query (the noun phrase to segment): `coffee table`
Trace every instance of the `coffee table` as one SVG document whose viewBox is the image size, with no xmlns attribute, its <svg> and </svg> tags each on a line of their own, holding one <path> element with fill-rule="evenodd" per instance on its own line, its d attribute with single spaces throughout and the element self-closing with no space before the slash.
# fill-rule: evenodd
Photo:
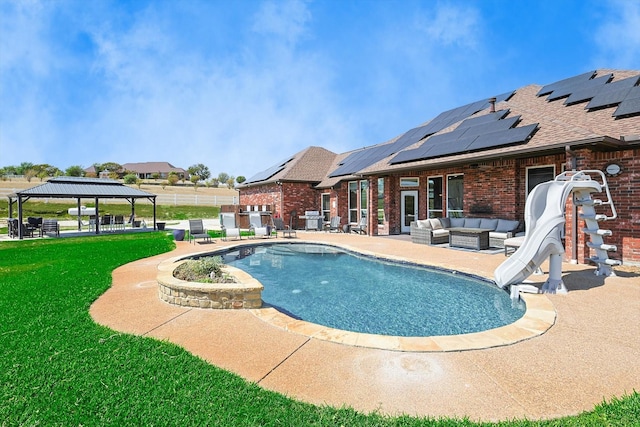
<svg viewBox="0 0 640 427">
<path fill-rule="evenodd" d="M 471 228 L 449 228 L 449 247 L 458 247 L 478 250 L 487 249 L 489 248 L 489 229 Z"/>
</svg>

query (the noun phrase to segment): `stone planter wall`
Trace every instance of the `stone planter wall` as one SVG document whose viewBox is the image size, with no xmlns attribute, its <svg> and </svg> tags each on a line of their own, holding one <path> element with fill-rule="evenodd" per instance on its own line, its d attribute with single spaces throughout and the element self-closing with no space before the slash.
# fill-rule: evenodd
<svg viewBox="0 0 640 427">
<path fill-rule="evenodd" d="M 185 262 L 185 260 L 180 261 L 176 258 L 172 258 L 161 263 L 158 267 L 158 274 L 157 279 L 159 287 L 159 295 L 160 299 L 171 304 L 188 307 L 193 307 L 211 309 L 239 309 L 243 308 L 251 309 L 262 307 L 261 293 L 264 287 L 261 283 L 245 272 L 234 267 L 226 266 L 223 270 L 237 279 L 237 283 L 210 283 L 188 282 L 175 278 L 172 273 L 179 265 Z"/>
</svg>

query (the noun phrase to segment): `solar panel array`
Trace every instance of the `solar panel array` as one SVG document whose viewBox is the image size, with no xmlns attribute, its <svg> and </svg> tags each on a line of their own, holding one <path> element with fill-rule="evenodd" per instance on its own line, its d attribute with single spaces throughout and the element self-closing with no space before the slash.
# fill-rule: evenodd
<svg viewBox="0 0 640 427">
<path fill-rule="evenodd" d="M 565 105 L 569 105 L 589 101 L 585 109 L 592 110 L 610 107 L 618 105 L 618 107 L 612 115 L 617 118 L 632 115 L 640 114 L 639 100 L 640 96 L 640 75 L 612 82 L 612 74 L 595 77 L 597 72 L 593 71 L 545 86 L 538 92 L 538 96 L 548 95 L 547 100 L 552 101 L 565 98 Z"/>
<path fill-rule="evenodd" d="M 291 157 L 283 161 L 279 162 L 275 165 L 263 171 L 259 172 L 247 180 L 246 183 L 251 183 L 265 181 L 284 169 L 287 163 L 294 159 L 294 157 Z"/>
<path fill-rule="evenodd" d="M 459 107 L 442 113 L 425 125 L 414 128 L 408 131 L 392 143 L 378 145 L 366 148 L 353 153 L 345 158 L 336 169 L 328 176 L 335 177 L 353 174 L 368 167 L 385 158 L 399 152 L 423 139 L 440 131 L 488 107 L 490 102 L 487 100 L 482 100 Z M 496 96 L 496 102 L 505 101 L 512 97 L 515 91 L 512 91 Z"/>
<path fill-rule="evenodd" d="M 465 120 L 451 132 L 435 135 L 429 138 L 419 147 L 398 153 L 389 163 L 396 164 L 455 154 L 460 154 L 500 146 L 526 142 L 537 128 L 537 124 L 520 127 L 515 127 L 520 120 L 520 116 L 507 117 L 509 110 L 504 110 Z"/>
</svg>

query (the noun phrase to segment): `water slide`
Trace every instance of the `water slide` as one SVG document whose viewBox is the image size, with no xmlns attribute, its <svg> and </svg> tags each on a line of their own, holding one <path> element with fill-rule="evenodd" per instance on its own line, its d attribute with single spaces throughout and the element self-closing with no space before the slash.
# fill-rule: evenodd
<svg viewBox="0 0 640 427">
<path fill-rule="evenodd" d="M 573 192 L 579 193 L 581 198 L 590 198 L 590 193 L 603 191 L 601 184 L 590 179 L 589 175 L 584 175 L 577 179 L 567 178 L 563 175 L 559 175 L 556 180 L 543 183 L 536 186 L 528 196 L 525 207 L 525 226 L 526 234 L 522 244 L 515 253 L 501 264 L 494 272 L 494 279 L 497 285 L 503 288 L 520 284 L 532 274 L 548 257 L 550 262 L 549 267 L 549 278 L 543 286 L 542 291 L 552 293 L 561 293 L 566 292 L 562 279 L 562 261 L 565 250 L 561 238 L 565 222 L 565 206 L 567 198 L 571 196 Z M 527 289 L 521 285 L 512 287 L 512 298 L 514 291 Z"/>
</svg>

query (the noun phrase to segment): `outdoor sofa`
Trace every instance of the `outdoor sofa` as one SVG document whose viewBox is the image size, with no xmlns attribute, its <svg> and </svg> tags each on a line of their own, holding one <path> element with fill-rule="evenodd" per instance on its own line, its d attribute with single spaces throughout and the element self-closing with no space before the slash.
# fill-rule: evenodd
<svg viewBox="0 0 640 427">
<path fill-rule="evenodd" d="M 462 228 L 485 229 L 489 230 L 489 245 L 492 247 L 504 248 L 504 239 L 514 237 L 519 230 L 520 222 L 516 220 L 485 218 L 430 218 L 411 222 L 410 227 L 410 231 L 411 239 L 413 243 L 432 245 L 449 243 L 449 228 Z"/>
</svg>

